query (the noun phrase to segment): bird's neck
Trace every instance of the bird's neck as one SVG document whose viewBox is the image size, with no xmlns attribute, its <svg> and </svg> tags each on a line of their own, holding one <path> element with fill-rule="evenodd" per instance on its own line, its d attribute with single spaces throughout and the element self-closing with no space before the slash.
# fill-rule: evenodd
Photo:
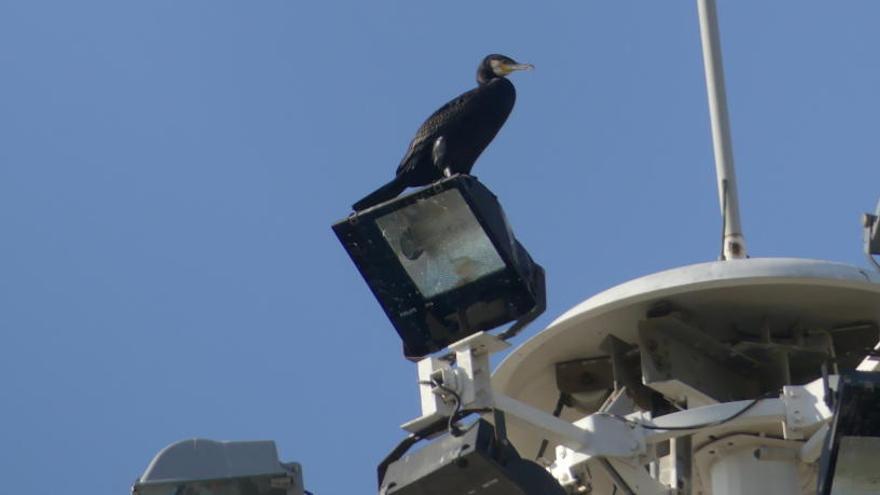
<svg viewBox="0 0 880 495">
<path fill-rule="evenodd" d="M 497 76 L 483 82 L 478 80 L 478 88 L 486 88 L 491 87 L 499 89 L 502 88 L 508 88 L 513 89 L 513 84 L 507 78 L 503 77 L 497 77 Z"/>
<path fill-rule="evenodd" d="M 500 78 L 491 69 L 487 67 L 480 67 L 477 73 L 477 81 L 480 86 L 486 85 L 493 80 Z"/>
</svg>

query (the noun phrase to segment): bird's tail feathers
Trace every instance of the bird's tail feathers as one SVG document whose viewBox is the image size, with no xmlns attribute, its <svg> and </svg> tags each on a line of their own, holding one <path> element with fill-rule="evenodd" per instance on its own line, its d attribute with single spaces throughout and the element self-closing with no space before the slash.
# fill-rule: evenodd
<svg viewBox="0 0 880 495">
<path fill-rule="evenodd" d="M 396 176 L 393 180 L 374 191 L 354 204 L 352 208 L 356 211 L 360 211 L 368 208 L 391 199 L 399 195 L 407 187 L 400 176 Z"/>
</svg>

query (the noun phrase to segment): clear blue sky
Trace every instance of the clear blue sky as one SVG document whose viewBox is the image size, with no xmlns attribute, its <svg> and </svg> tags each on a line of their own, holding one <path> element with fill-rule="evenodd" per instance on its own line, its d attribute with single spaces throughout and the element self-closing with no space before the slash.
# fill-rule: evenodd
<svg viewBox="0 0 880 495">
<path fill-rule="evenodd" d="M 474 85 L 475 65 L 487 53 L 499 52 L 536 65 L 535 72 L 513 75 L 520 99 L 507 125 L 476 166 L 475 174 L 498 194 L 521 241 L 548 272 L 549 308 L 538 324 L 516 340 L 520 342 L 569 307 L 604 288 L 654 271 L 716 258 L 720 231 L 695 2 L 353 1 L 76 1 L 4 0 L 0 5 L 0 469 L 4 494 L 125 493 L 156 451 L 179 438 L 276 439 L 283 458 L 304 463 L 307 486 L 318 495 L 374 492 L 376 464 L 403 435 L 398 425 L 418 414 L 415 367 L 401 358 L 398 338 L 329 228 L 357 198 L 390 178 L 416 127 L 440 104 Z M 752 255 L 824 258 L 862 265 L 859 214 L 873 208 L 880 193 L 878 175 L 880 3 L 873 1 L 721 1 L 719 6 L 745 230 Z"/>
</svg>

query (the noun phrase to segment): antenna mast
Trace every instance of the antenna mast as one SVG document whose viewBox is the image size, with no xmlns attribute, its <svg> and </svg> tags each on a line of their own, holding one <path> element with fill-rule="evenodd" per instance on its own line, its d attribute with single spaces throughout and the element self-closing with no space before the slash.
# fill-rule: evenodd
<svg viewBox="0 0 880 495">
<path fill-rule="evenodd" d="M 715 159 L 719 198 L 724 228 L 723 236 L 722 259 L 741 259 L 747 257 L 745 239 L 741 228 L 738 196 L 728 112 L 716 5 L 715 0 L 697 0 L 707 89 Z"/>
</svg>

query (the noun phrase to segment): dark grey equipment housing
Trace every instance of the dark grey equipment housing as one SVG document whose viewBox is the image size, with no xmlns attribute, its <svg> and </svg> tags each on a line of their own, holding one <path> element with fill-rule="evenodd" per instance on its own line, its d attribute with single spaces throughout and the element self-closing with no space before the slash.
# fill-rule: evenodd
<svg viewBox="0 0 880 495">
<path fill-rule="evenodd" d="M 819 495 L 877 493 L 877 469 L 880 456 L 880 372 L 848 372 L 840 376 L 832 424 L 826 439 L 821 461 L 817 492 Z"/>
<path fill-rule="evenodd" d="M 446 434 L 420 450 L 403 457 L 389 466 L 381 482 L 379 495 L 463 495 L 475 493 L 482 495 L 564 495 L 564 490 L 548 471 L 535 462 L 521 458 L 512 445 L 505 441 L 498 441 L 493 426 L 485 420 L 478 420 L 461 436 Z"/>
</svg>

